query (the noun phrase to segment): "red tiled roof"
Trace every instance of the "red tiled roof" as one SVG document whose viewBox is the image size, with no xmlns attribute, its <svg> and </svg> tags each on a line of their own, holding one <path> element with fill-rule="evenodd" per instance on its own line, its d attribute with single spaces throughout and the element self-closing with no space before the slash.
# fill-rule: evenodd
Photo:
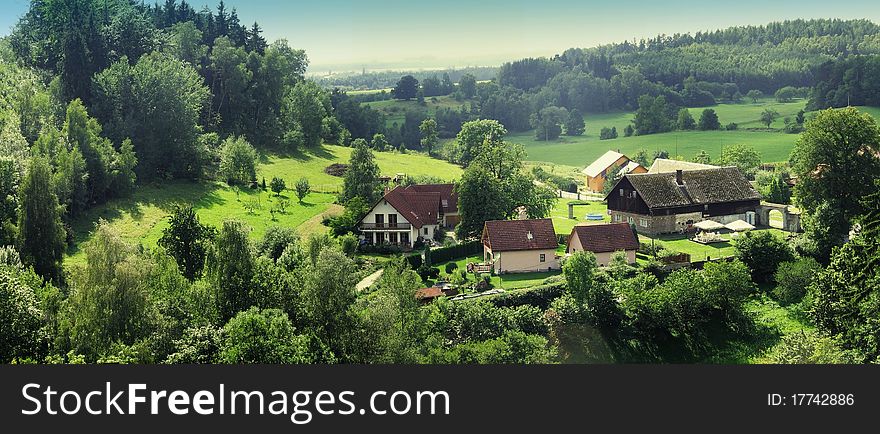
<svg viewBox="0 0 880 434">
<path fill-rule="evenodd" d="M 416 228 L 420 228 L 426 225 L 436 225 L 438 222 L 438 215 L 441 208 L 441 195 L 437 192 L 420 192 L 414 191 L 398 186 L 384 195 L 383 200 L 386 201 L 399 212 L 401 216 L 411 223 Z"/>
<path fill-rule="evenodd" d="M 558 245 L 554 227 L 551 219 L 530 219 L 528 220 L 502 220 L 485 222 L 482 238 L 483 243 L 495 252 L 523 250 L 556 249 Z"/>
<path fill-rule="evenodd" d="M 454 189 L 454 184 L 449 184 L 419 184 L 406 187 L 406 190 L 424 193 L 439 193 L 444 213 L 458 213 L 457 202 L 457 195 Z"/>
<path fill-rule="evenodd" d="M 596 253 L 611 252 L 626 250 L 637 250 L 639 247 L 639 242 L 628 223 L 613 223 L 609 224 L 589 225 L 579 225 L 574 227 L 569 237 L 569 247 L 573 237 L 577 236 L 584 250 Z"/>
</svg>

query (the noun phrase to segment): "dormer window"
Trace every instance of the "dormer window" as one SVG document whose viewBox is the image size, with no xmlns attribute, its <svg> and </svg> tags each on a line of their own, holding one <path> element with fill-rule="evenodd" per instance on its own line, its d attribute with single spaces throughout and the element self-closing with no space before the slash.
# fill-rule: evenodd
<svg viewBox="0 0 880 434">
<path fill-rule="evenodd" d="M 620 197 L 624 197 L 624 189 L 620 188 L 622 189 L 619 189 L 619 195 Z"/>
</svg>

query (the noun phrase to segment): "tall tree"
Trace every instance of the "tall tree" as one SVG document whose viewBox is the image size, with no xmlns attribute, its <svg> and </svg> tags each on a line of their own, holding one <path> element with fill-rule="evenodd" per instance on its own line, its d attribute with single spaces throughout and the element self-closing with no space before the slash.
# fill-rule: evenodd
<svg viewBox="0 0 880 434">
<path fill-rule="evenodd" d="M 364 140 L 359 139 L 354 142 L 355 147 L 351 154 L 348 168 L 345 174 L 343 189 L 340 199 L 344 203 L 358 197 L 368 203 L 372 203 L 377 199 L 381 189 L 379 181 L 380 170 L 378 165 L 375 161 L 373 154 Z"/>
<path fill-rule="evenodd" d="M 419 130 L 421 134 L 421 138 L 420 142 L 423 150 L 427 152 L 429 156 L 432 155 L 434 148 L 438 141 L 437 122 L 431 118 L 423 120 L 419 126 Z"/>
<path fill-rule="evenodd" d="M 576 108 L 569 110 L 567 119 L 565 125 L 565 134 L 571 136 L 580 136 L 584 134 L 585 130 L 585 124 L 583 116 Z"/>
<path fill-rule="evenodd" d="M 168 252 L 176 261 L 181 273 L 188 279 L 192 281 L 199 277 L 203 272 L 206 256 L 211 242 L 216 235 L 216 230 L 209 226 L 200 223 L 194 209 L 188 205 L 176 206 L 170 218 L 170 225 L 164 229 L 158 244 Z"/>
<path fill-rule="evenodd" d="M 417 79 L 411 75 L 405 75 L 399 80 L 394 88 L 393 87 L 392 93 L 396 99 L 405 100 L 410 100 L 416 97 L 419 89 L 419 84 Z"/>
<path fill-rule="evenodd" d="M 249 237 L 250 228 L 240 221 L 232 220 L 225 220 L 206 262 L 208 280 L 213 287 L 217 311 L 221 321 L 227 321 L 238 313 L 256 304 L 252 280 L 254 273 L 254 257 L 253 250 Z"/>
<path fill-rule="evenodd" d="M 61 266 L 66 236 L 61 220 L 61 212 L 57 197 L 54 192 L 51 169 L 47 160 L 42 157 L 33 157 L 30 162 L 27 173 L 20 187 L 19 194 L 20 205 L 18 220 L 18 250 L 25 265 L 33 267 L 35 272 L 45 279 L 57 283 L 63 278 Z"/>
</svg>

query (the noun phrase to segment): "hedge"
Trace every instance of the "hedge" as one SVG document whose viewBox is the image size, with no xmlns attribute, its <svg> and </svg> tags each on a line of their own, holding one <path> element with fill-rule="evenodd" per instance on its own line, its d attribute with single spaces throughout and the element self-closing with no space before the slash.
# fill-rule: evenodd
<svg viewBox="0 0 880 434">
<path fill-rule="evenodd" d="M 531 305 L 546 310 L 550 305 L 553 300 L 563 295 L 565 288 L 565 281 L 558 282 L 541 285 L 522 290 L 507 292 L 490 297 L 489 300 L 497 307 L 514 307 L 524 305 Z"/>
<path fill-rule="evenodd" d="M 482 253 L 483 249 L 482 243 L 478 241 L 472 241 L 446 247 L 443 247 L 431 250 L 431 261 L 432 265 L 468 257 Z"/>
</svg>

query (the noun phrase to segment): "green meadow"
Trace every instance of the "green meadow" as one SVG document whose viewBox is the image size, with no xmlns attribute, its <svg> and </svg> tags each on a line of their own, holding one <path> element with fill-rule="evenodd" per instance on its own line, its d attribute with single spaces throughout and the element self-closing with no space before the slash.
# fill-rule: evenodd
<svg viewBox="0 0 880 434">
<path fill-rule="evenodd" d="M 470 104 L 469 100 L 459 101 L 450 96 L 438 96 L 436 97 L 425 97 L 425 105 L 419 104 L 416 99 L 406 101 L 400 100 L 389 100 L 363 103 L 374 109 L 379 111 L 385 116 L 386 126 L 390 126 L 394 124 L 401 125 L 405 119 L 405 113 L 408 111 L 425 111 L 428 115 L 432 115 L 439 109 L 447 108 L 457 110 L 463 106 L 468 108 Z"/>
<path fill-rule="evenodd" d="M 295 228 L 302 234 L 327 231 L 321 223 L 326 215 L 336 215 L 342 211 L 342 207 L 334 203 L 342 184 L 342 179 L 325 173 L 324 168 L 333 163 L 347 163 L 352 149 L 338 146 L 324 146 L 316 150 L 288 155 L 262 155 L 258 170 L 258 179 L 277 177 L 285 179 L 288 189 L 279 197 L 269 191 L 233 188 L 223 183 L 175 182 L 140 186 L 131 197 L 114 200 L 93 208 L 73 222 L 74 245 L 68 250 L 66 264 L 81 263 L 84 259 L 81 247 L 90 237 L 96 223 L 102 219 L 114 226 L 126 240 L 150 248 L 155 246 L 168 222 L 167 218 L 177 204 L 191 204 L 196 210 L 201 222 L 218 227 L 226 219 L 240 219 L 252 228 L 251 236 L 256 239 L 262 237 L 268 227 L 274 225 Z M 459 167 L 417 153 L 403 154 L 378 151 L 375 155 L 382 174 L 392 176 L 398 173 L 405 173 L 411 176 L 430 175 L 449 180 L 457 179 L 462 172 Z M 300 203 L 292 190 L 294 184 L 301 176 L 309 179 L 313 191 Z M 283 212 L 276 207 L 282 199 L 287 205 Z"/>
</svg>

